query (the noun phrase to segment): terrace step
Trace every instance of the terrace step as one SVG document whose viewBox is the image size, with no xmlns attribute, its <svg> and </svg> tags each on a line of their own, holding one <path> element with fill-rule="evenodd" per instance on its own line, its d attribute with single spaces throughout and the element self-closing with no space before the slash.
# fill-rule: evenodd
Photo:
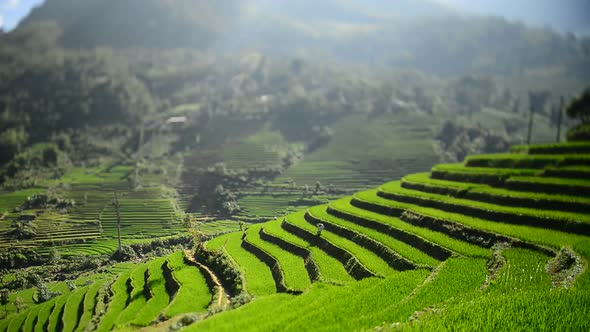
<svg viewBox="0 0 590 332">
<path fill-rule="evenodd" d="M 115 282 L 111 286 L 111 292 L 112 296 L 110 300 L 105 313 L 101 318 L 97 331 L 102 332 L 106 332 L 111 331 L 115 324 L 118 317 L 131 301 L 130 292 L 131 294 L 131 281 L 130 277 L 131 271 L 127 271 L 119 276 Z"/>
<path fill-rule="evenodd" d="M 579 166 L 577 167 L 573 167 L 551 168 L 546 168 L 542 175 L 548 177 L 566 178 L 575 179 L 590 180 L 590 167 L 583 167 Z"/>
<path fill-rule="evenodd" d="M 333 216 L 356 224 L 360 226 L 370 228 L 392 237 L 397 240 L 405 243 L 420 250 L 431 257 L 440 261 L 444 261 L 453 255 L 453 252 L 437 244 L 412 233 L 401 230 L 390 225 L 356 215 L 336 208 L 331 204 L 327 209 L 327 213 Z"/>
<path fill-rule="evenodd" d="M 541 207 L 547 210 L 554 210 L 568 212 L 590 213 L 590 199 L 586 199 L 570 196 L 530 193 L 490 187 L 485 185 L 480 185 L 466 184 L 459 182 L 431 179 L 424 179 L 425 174 L 412 174 L 401 179 L 401 188 L 432 194 L 447 195 L 457 198 L 463 198 L 493 204 L 517 207 L 537 208 Z"/>
<path fill-rule="evenodd" d="M 559 154 L 553 155 L 549 154 L 535 155 L 511 154 L 491 154 L 487 155 L 473 155 L 466 158 L 465 165 L 467 167 L 481 167 L 504 168 L 521 168 L 542 169 L 549 166 L 571 166 L 575 165 L 590 166 L 590 156 L 571 154 Z"/>
<path fill-rule="evenodd" d="M 566 195 L 590 197 L 590 181 L 584 180 L 569 179 L 548 177 L 511 176 L 510 178 L 506 180 L 504 186 L 511 190 L 542 193 L 553 194 L 561 194 Z"/>
<path fill-rule="evenodd" d="M 75 291 L 68 295 L 68 299 L 65 305 L 62 320 L 62 331 L 67 332 L 73 332 L 78 325 L 84 305 L 83 300 L 88 290 L 88 286 L 83 288 L 77 289 Z"/>
<path fill-rule="evenodd" d="M 314 226 L 321 222 L 325 226 L 325 230 L 331 232 L 347 239 L 371 251 L 384 260 L 388 265 L 394 269 L 401 271 L 416 269 L 418 266 L 389 248 L 385 245 L 365 235 L 333 223 L 324 219 L 316 217 L 308 210 L 305 214 L 304 219 Z"/>
<path fill-rule="evenodd" d="M 423 207 L 402 202 L 400 206 L 396 202 L 379 197 L 379 196 L 371 191 L 357 194 L 351 201 L 351 205 L 363 209 L 377 213 L 390 216 L 397 215 L 402 220 L 413 225 L 426 228 L 443 233 L 451 237 L 486 248 L 490 248 L 497 243 L 507 243 L 514 247 L 523 248 L 534 250 L 554 257 L 557 253 L 552 249 L 511 237 L 480 229 L 477 229 L 451 219 L 443 219 L 431 216 L 420 211 Z"/>
<path fill-rule="evenodd" d="M 49 317 L 54 308 L 56 304 L 56 299 L 54 298 L 48 302 L 44 303 L 40 309 L 39 308 L 39 312 L 37 320 L 35 324 L 35 331 L 46 331 L 48 330 L 49 322 Z"/>
<path fill-rule="evenodd" d="M 585 154 L 590 153 L 590 143 L 586 142 L 568 142 L 566 143 L 542 144 L 524 145 L 511 146 L 510 150 L 511 153 L 525 153 L 531 155 L 540 155 L 551 154 L 555 155 L 560 154 Z"/>
<path fill-rule="evenodd" d="M 194 266 L 198 268 L 204 277 L 210 291 L 212 295 L 217 288 L 217 298 L 215 299 L 212 298 L 209 307 L 226 308 L 230 303 L 230 297 L 228 291 L 224 287 L 217 275 L 208 267 L 201 263 L 196 261 L 190 250 L 185 250 L 183 258 L 185 263 L 189 266 Z M 194 297 L 194 294 L 187 294 L 193 297 Z"/>
<path fill-rule="evenodd" d="M 399 183 L 391 183 L 386 187 L 381 187 L 377 193 L 378 196 L 390 200 L 433 208 L 454 213 L 459 213 L 473 217 L 498 222 L 553 229 L 572 233 L 590 235 L 590 222 L 578 222 L 573 218 L 569 219 L 543 216 L 523 213 L 520 209 L 499 206 L 492 204 L 487 204 L 480 206 L 471 206 L 468 200 L 454 199 L 450 199 L 445 196 L 430 194 L 426 196 L 415 194 L 410 190 L 399 188 Z"/>
<path fill-rule="evenodd" d="M 242 238 L 241 246 L 246 250 L 250 252 L 267 265 L 271 269 L 273 278 L 275 282 L 277 292 L 286 293 L 296 294 L 300 294 L 302 291 L 296 291 L 292 289 L 288 288 L 285 282 L 285 276 L 282 268 L 278 259 L 259 247 L 255 245 L 248 241 L 247 234 L 246 232 Z"/>
<path fill-rule="evenodd" d="M 88 290 L 85 294 L 83 301 L 83 310 L 81 311 L 81 315 L 77 325 L 75 329 L 76 332 L 82 332 L 87 327 L 91 320 L 93 316 L 97 315 L 96 308 L 97 302 L 100 289 L 107 283 L 103 280 L 100 280 L 89 286 Z"/>
<path fill-rule="evenodd" d="M 320 269 L 317 263 L 314 259 L 311 251 L 305 248 L 284 240 L 281 238 L 268 233 L 261 226 L 259 233 L 261 239 L 270 243 L 272 243 L 278 246 L 284 250 L 289 252 L 300 257 L 304 259 L 304 265 L 312 282 L 320 281 L 321 277 Z"/>
<path fill-rule="evenodd" d="M 288 232 L 301 238 L 318 247 L 331 256 L 337 259 L 345 268 L 349 275 L 358 280 L 370 277 L 374 277 L 378 276 L 369 270 L 354 256 L 349 252 L 333 244 L 329 241 L 291 223 L 285 218 L 281 224 L 281 227 Z"/>
<path fill-rule="evenodd" d="M 116 326 L 123 326 L 133 321 L 137 314 L 145 305 L 150 295 L 149 285 L 147 285 L 146 275 L 147 273 L 147 266 L 143 264 L 134 269 L 131 273 L 126 285 L 126 289 L 129 296 L 124 309 L 119 314 L 116 322 Z"/>
<path fill-rule="evenodd" d="M 354 281 L 355 280 L 348 272 L 343 264 L 337 259 L 331 256 L 317 246 L 310 243 L 304 239 L 293 234 L 285 230 L 282 226 L 282 220 L 274 220 L 265 224 L 265 232 L 279 238 L 309 250 L 313 254 L 313 258 L 319 268 L 319 273 L 321 273 L 321 280 L 336 284 L 341 284 L 343 285 Z"/>
<path fill-rule="evenodd" d="M 502 187 L 505 181 L 512 176 L 537 176 L 541 171 L 538 169 L 521 169 L 499 168 L 486 168 L 466 167 L 462 164 L 440 164 L 433 167 L 431 171 L 431 178 L 435 179 L 471 183 L 485 184 L 498 187 Z"/>
<path fill-rule="evenodd" d="M 234 260 L 236 265 L 242 270 L 246 290 L 250 295 L 259 296 L 273 294 L 276 292 L 276 287 L 272 272 L 268 266 L 254 255 L 241 246 L 241 234 L 237 233 L 231 233 L 227 235 L 227 242 L 221 247 L 226 251 L 230 258 Z"/>
<path fill-rule="evenodd" d="M 251 225 L 246 232 L 248 241 L 277 259 L 284 274 L 285 278 L 285 285 L 289 288 L 295 290 L 307 290 L 311 285 L 311 279 L 305 266 L 305 261 L 299 256 L 287 251 L 276 245 L 261 238 L 260 233 L 263 224 Z"/>
<path fill-rule="evenodd" d="M 156 321 L 161 312 L 169 305 L 171 296 L 166 289 L 166 280 L 164 276 L 164 269 L 166 262 L 165 258 L 160 258 L 148 263 L 146 271 L 144 275 L 144 293 L 147 301 L 135 317 L 133 321 L 133 325 L 143 326 L 147 326 Z"/>
</svg>

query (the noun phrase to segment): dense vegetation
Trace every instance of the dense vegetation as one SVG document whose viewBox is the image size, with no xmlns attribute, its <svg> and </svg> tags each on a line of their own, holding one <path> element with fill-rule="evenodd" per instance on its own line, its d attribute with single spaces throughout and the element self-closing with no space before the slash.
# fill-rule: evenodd
<svg viewBox="0 0 590 332">
<path fill-rule="evenodd" d="M 146 327 L 162 330 L 299 330 L 492 329 L 588 329 L 590 234 L 589 38 L 564 35 L 500 19 L 459 16 L 438 2 L 398 1 L 379 13 L 368 1 L 283 1 L 48 0 L 13 31 L 0 34 L 0 331 L 88 331 L 133 330 Z"/>
<path fill-rule="evenodd" d="M 587 154 L 574 152 L 588 149 L 587 142 L 514 147 L 514 153 L 472 156 L 464 164 L 435 166 L 436 172 L 415 174 L 354 195 L 211 239 L 195 249 L 149 260 L 145 263 L 126 263 L 99 270 L 102 274 L 79 277 L 75 282 L 46 284 L 32 278 L 33 289 L 14 290 L 3 309 L 10 314 L 0 325 L 7 330 L 31 330 L 36 326 L 73 331 L 87 324 L 101 330 L 159 324 L 159 328 L 190 326 L 188 330 L 326 329 L 413 328 L 425 329 L 491 327 L 507 330 L 520 326 L 583 329 L 588 328 L 586 317 L 589 303 L 587 261 L 590 256 L 587 193 L 568 194 L 570 183 L 568 173 L 554 173 L 560 169 L 583 168 Z M 505 176 L 476 182 L 469 174 L 493 171 L 499 166 Z M 527 187 L 513 186 L 512 179 L 521 179 L 521 172 L 529 172 Z M 545 165 L 530 169 L 522 160 L 545 160 Z M 521 306 L 535 309 L 522 316 L 512 313 Z M 513 160 L 505 165 L 495 165 L 496 160 Z M 453 178 L 445 179 L 443 172 L 454 172 Z M 18 275 L 4 275 L 4 283 Z M 325 226 L 320 235 L 317 230 L 319 222 Z M 239 310 L 228 310 L 237 306 L 245 306 Z M 558 166 L 569 158 L 570 164 Z M 545 179 L 553 179 L 548 188 Z M 164 243 L 154 245 L 161 250 Z M 133 250 L 144 252 L 136 245 Z"/>
</svg>

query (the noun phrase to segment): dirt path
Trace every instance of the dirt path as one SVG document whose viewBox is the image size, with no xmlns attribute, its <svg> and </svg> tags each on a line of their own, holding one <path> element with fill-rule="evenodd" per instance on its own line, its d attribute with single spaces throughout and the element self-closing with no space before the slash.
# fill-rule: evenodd
<svg viewBox="0 0 590 332">
<path fill-rule="evenodd" d="M 229 297 L 226 291 L 217 277 L 213 272 L 213 271 L 206 266 L 196 261 L 192 255 L 190 250 L 185 250 L 185 257 L 190 261 L 196 264 L 203 269 L 207 271 L 211 278 L 218 288 L 218 293 L 217 306 L 221 307 L 230 304 Z"/>
</svg>

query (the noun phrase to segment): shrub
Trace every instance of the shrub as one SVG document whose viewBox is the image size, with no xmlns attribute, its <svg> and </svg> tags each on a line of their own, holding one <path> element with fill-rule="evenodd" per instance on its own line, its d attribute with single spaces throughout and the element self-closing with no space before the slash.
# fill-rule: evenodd
<svg viewBox="0 0 590 332">
<path fill-rule="evenodd" d="M 57 292 L 51 291 L 45 283 L 41 283 L 37 288 L 37 303 L 42 303 L 48 301 L 53 298 L 57 296 L 61 295 L 61 292 Z"/>
<path fill-rule="evenodd" d="M 590 124 L 581 124 L 579 125 L 574 127 L 570 129 L 567 133 L 567 140 L 570 141 L 590 141 Z"/>
<path fill-rule="evenodd" d="M 134 249 L 130 246 L 121 246 L 121 251 L 115 251 L 111 258 L 117 261 L 128 261 L 133 260 L 138 258 L 137 254 Z"/>
</svg>

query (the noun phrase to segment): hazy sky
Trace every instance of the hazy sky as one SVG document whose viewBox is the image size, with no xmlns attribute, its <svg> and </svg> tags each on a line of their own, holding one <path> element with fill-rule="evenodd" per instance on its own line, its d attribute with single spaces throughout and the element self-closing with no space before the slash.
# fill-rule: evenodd
<svg viewBox="0 0 590 332">
<path fill-rule="evenodd" d="M 27 15 L 32 7 L 41 3 L 44 0 L 0 0 L 0 27 L 5 30 L 9 30 L 13 28 L 23 17 Z"/>
<path fill-rule="evenodd" d="M 561 31 L 574 31 L 578 33 L 590 34 L 590 0 L 435 0 L 466 11 L 480 14 L 502 16 L 512 19 L 520 20 L 536 26 L 550 26 Z"/>
<path fill-rule="evenodd" d="M 581 33 L 590 34 L 590 0 L 432 0 L 443 3 L 461 10 L 478 14 L 504 16 L 510 19 L 521 20 L 536 26 L 550 26 L 562 31 L 574 31 Z M 23 17 L 27 15 L 32 7 L 43 2 L 45 0 L 0 0 L 0 26 L 7 30 L 13 29 Z M 384 1 L 396 1 L 394 0 L 380 0 Z"/>
</svg>

